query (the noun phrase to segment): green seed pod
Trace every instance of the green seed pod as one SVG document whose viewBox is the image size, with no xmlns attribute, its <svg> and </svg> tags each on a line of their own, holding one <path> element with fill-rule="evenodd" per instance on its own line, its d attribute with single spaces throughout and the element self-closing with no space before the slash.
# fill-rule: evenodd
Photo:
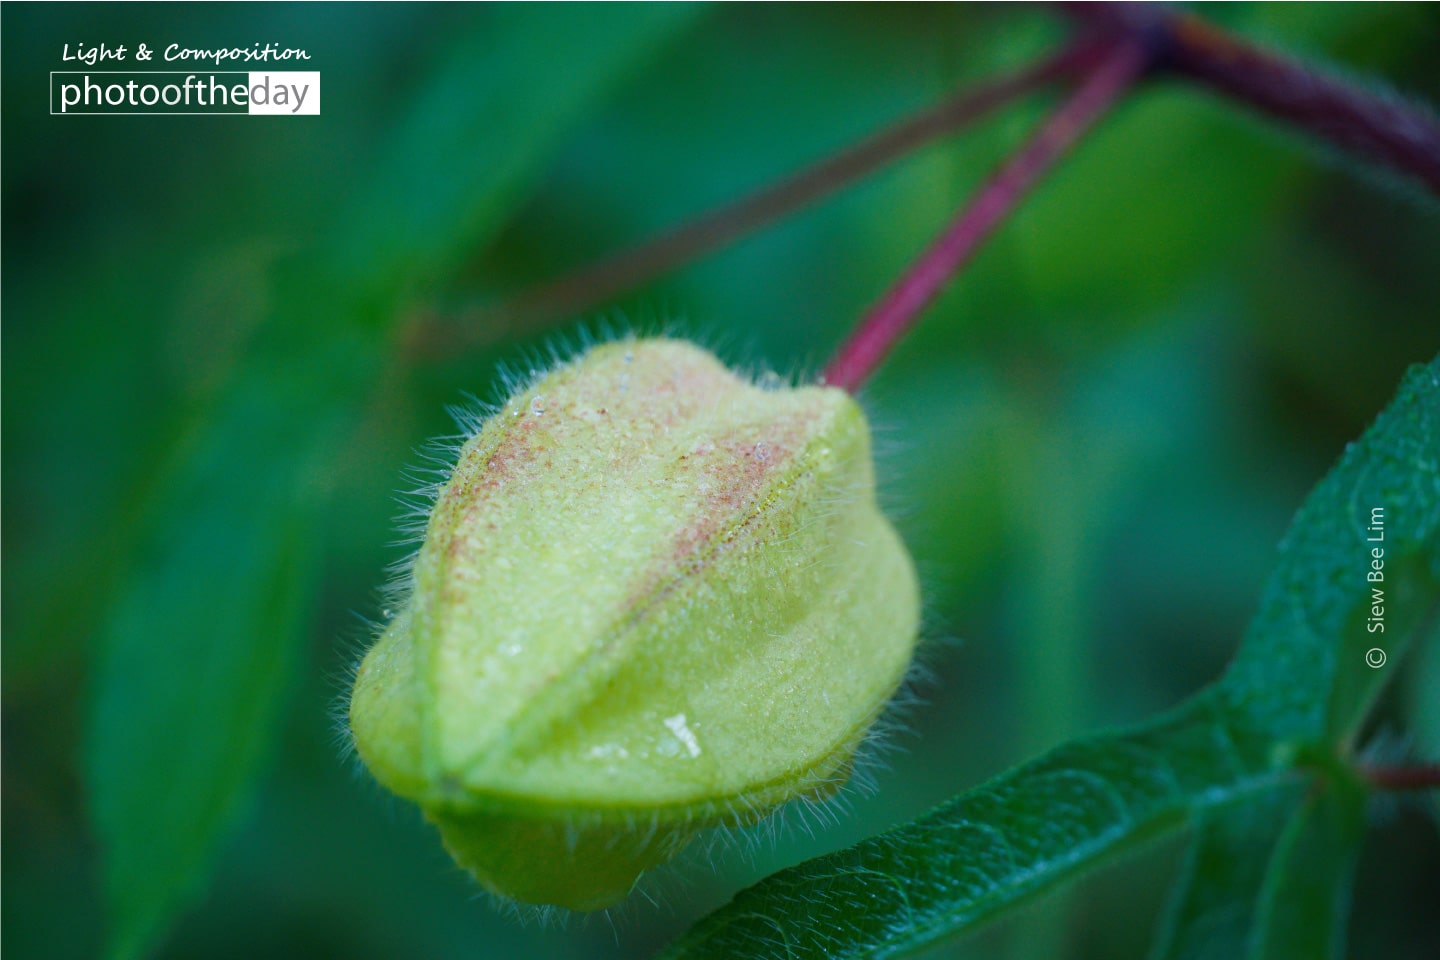
<svg viewBox="0 0 1440 960">
<path fill-rule="evenodd" d="M 433 507 L 413 571 L 409 599 L 360 664 L 349 710 L 358 754 L 384 786 L 416 802 L 439 829 L 449 853 L 489 890 L 517 900 L 593 911 L 622 900 L 642 871 L 671 858 L 699 829 L 758 819 L 792 798 L 829 794 L 846 778 L 855 749 L 906 673 L 917 635 L 920 602 L 912 562 L 876 504 L 868 429 L 860 408 L 841 390 L 823 387 L 764 389 L 739 379 L 708 353 L 683 341 L 647 338 L 598 346 L 519 392 L 465 444 Z"/>
</svg>

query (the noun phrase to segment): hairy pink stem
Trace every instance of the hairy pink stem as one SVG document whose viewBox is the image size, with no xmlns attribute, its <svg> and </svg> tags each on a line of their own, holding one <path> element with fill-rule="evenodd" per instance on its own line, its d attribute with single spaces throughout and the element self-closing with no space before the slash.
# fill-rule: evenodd
<svg viewBox="0 0 1440 960">
<path fill-rule="evenodd" d="M 1428 111 L 1385 93 L 1375 92 L 1325 75 L 1303 65 L 1274 56 L 1230 38 L 1192 16 L 1178 18 L 1170 59 L 1174 68 L 1235 99 L 1314 134 L 1356 154 L 1416 177 L 1432 192 L 1440 195 L 1440 124 Z"/>
<path fill-rule="evenodd" d="M 1369 161 L 1418 179 L 1429 191 L 1440 196 L 1440 120 L 1426 107 L 1383 89 L 1370 89 L 1354 80 L 1331 74 L 1312 64 L 1299 62 L 1243 41 L 1192 14 L 1175 13 L 1163 5 L 1145 3 L 1065 3 L 1071 18 L 1114 35 L 1148 35 L 1158 51 L 1156 67 L 1197 83 Z"/>
<path fill-rule="evenodd" d="M 1149 46 L 1139 38 L 1117 37 L 1068 99 L 1046 120 L 1036 134 L 1000 168 L 927 251 L 862 319 L 824 373 L 824 382 L 853 392 L 864 383 L 923 311 L 1005 217 L 1012 212 L 1029 190 L 1132 85 L 1145 71 L 1150 61 Z"/>
</svg>

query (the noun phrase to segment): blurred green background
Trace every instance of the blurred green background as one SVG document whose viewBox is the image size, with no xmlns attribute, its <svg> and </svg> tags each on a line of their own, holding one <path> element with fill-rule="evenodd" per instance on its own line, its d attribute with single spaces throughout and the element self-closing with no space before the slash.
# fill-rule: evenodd
<svg viewBox="0 0 1440 960">
<path fill-rule="evenodd" d="M 341 758 L 332 716 L 396 547 L 395 497 L 424 440 L 453 430 L 445 405 L 495 394 L 497 363 L 519 367 L 594 321 L 697 337 L 739 364 L 807 375 L 1054 98 L 1033 97 L 719 253 L 549 330 L 494 326 L 484 308 L 773 180 L 986 75 L 1021 64 L 1064 39 L 1066 26 L 1046 7 L 944 5 L 6 5 L 3 11 L 3 825 L 3 948 L 10 957 L 93 957 L 104 949 L 103 837 L 130 830 L 112 861 L 117 904 L 164 900 L 166 857 L 207 878 L 158 953 L 164 957 L 644 957 L 746 882 L 895 823 L 1074 733 L 1148 717 L 1215 677 L 1234 650 L 1293 509 L 1387 398 L 1406 366 L 1440 350 L 1440 224 L 1435 201 L 1190 88 L 1160 81 L 1125 102 L 996 237 L 863 393 L 877 431 L 884 496 L 923 571 L 929 626 L 922 699 L 837 824 L 804 823 L 691 854 L 615 915 L 553 927 L 519 923 L 479 897 L 420 818 Z M 65 42 L 206 46 L 270 43 L 309 50 L 324 82 L 321 117 L 50 117 L 45 86 Z M 1230 4 L 1202 11 L 1253 37 L 1440 102 L 1440 15 L 1432 5 Z M 1172 843 L 1055 896 L 937 957 L 1142 957 L 1179 851 Z M 1378 808 L 1357 884 L 1352 956 L 1439 956 L 1440 838 L 1422 803 Z M 1374 725 L 1382 750 L 1440 755 L 1440 655 L 1432 643 L 1403 665 Z M 228 827 L 212 857 L 194 811 Z M 441 360 L 406 352 L 418 336 L 440 344 Z"/>
</svg>

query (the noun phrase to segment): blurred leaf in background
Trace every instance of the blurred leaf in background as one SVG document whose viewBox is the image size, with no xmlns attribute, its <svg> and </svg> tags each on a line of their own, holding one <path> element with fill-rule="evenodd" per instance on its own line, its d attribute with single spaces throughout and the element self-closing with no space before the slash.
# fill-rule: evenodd
<svg viewBox="0 0 1440 960">
<path fill-rule="evenodd" d="M 429 827 L 345 766 L 329 719 L 388 563 L 396 559 L 393 497 L 423 440 L 452 430 L 444 405 L 496 393 L 496 362 L 523 363 L 548 332 L 497 328 L 437 361 L 413 358 L 403 344 L 434 318 L 466 315 L 779 177 L 965 85 L 1050 49 L 1066 32 L 1051 10 L 953 5 L 8 5 L 3 18 L 4 766 L 3 947 L 18 956 L 452 956 L 646 956 L 747 881 L 901 821 L 1064 738 L 1154 714 L 1215 677 L 1234 651 L 1289 517 L 1306 491 L 1387 399 L 1405 367 L 1440 350 L 1440 236 L 1432 207 L 1195 89 L 1157 83 L 1122 106 L 980 255 L 863 395 L 879 427 L 883 492 L 925 575 L 934 677 L 872 794 L 832 827 L 701 854 L 657 879 L 615 921 L 526 928 L 491 909 L 449 863 Z M 590 312 L 717 342 L 728 359 L 808 372 L 1039 114 L 1041 97 L 912 156 L 834 198 Z M 326 86 L 321 117 L 51 117 L 43 105 L 63 44 L 98 41 L 208 47 L 270 42 L 309 50 Z M 1203 12 L 1295 54 L 1317 55 L 1440 102 L 1440 16 L 1424 5 L 1234 4 Z M 937 956 L 1141 956 L 1180 850 L 1167 846 Z M 1440 897 L 1440 840 L 1419 804 L 1381 821 L 1362 852 L 1351 941 L 1354 955 L 1431 956 L 1440 936 L 1419 908 Z M 1378 721 L 1435 748 L 1435 686 L 1414 675 L 1382 703 Z M 1436 651 L 1422 646 L 1401 669 L 1435 675 Z"/>
</svg>

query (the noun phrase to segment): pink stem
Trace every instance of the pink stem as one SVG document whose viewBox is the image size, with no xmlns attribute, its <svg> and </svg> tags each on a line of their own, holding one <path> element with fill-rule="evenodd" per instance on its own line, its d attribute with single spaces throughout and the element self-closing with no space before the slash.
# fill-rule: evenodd
<svg viewBox="0 0 1440 960">
<path fill-rule="evenodd" d="M 1073 94 L 1047 119 L 1037 133 L 996 173 L 930 248 L 862 319 L 824 373 L 824 382 L 854 392 L 866 381 L 922 312 L 1004 218 L 1013 211 L 1029 190 L 1132 85 L 1145 71 L 1150 62 L 1149 47 L 1140 39 L 1120 36 L 1090 70 Z"/>
<path fill-rule="evenodd" d="M 1356 81 L 1329 74 L 1310 64 L 1298 62 L 1238 39 L 1192 14 L 1174 13 L 1163 5 L 1143 3 L 1066 3 L 1072 18 L 1110 33 L 1150 35 L 1158 53 L 1157 70 L 1168 70 L 1370 161 L 1419 179 L 1433 194 L 1440 195 L 1440 120 L 1422 105 L 1381 89 L 1370 89 Z"/>
<path fill-rule="evenodd" d="M 1361 775 L 1371 785 L 1384 790 L 1423 790 L 1440 788 L 1440 765 L 1400 766 L 1387 766 L 1367 765 L 1360 768 Z"/>
</svg>

